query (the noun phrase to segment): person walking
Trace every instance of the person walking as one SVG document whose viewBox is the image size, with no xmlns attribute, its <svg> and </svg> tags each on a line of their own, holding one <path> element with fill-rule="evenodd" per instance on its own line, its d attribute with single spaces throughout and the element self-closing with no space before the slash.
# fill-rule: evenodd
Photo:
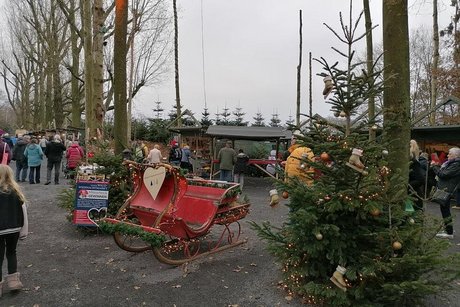
<svg viewBox="0 0 460 307">
<path fill-rule="evenodd" d="M 171 146 L 172 146 L 169 153 L 169 162 L 174 166 L 179 166 L 181 161 L 182 156 L 182 152 L 177 143 L 178 142 L 174 142 Z"/>
<path fill-rule="evenodd" d="M 232 182 L 233 177 L 232 174 L 233 168 L 236 161 L 236 157 L 237 155 L 235 151 L 232 147 L 232 143 L 231 141 L 227 141 L 225 147 L 221 148 L 219 152 L 218 153 L 219 167 L 220 171 L 220 180 L 230 182 Z"/>
<path fill-rule="evenodd" d="M 413 196 L 415 199 L 414 205 L 416 210 L 423 210 L 423 199 L 425 183 L 426 169 L 424 169 L 420 161 L 420 150 L 418 145 L 415 140 L 410 140 L 410 149 L 409 147 L 410 158 L 409 177 L 408 194 Z"/>
<path fill-rule="evenodd" d="M 21 228 L 25 225 L 25 217 L 23 209 L 23 205 L 25 202 L 25 197 L 19 186 L 14 179 L 13 171 L 8 165 L 0 165 L 0 297 L 2 296 L 4 286 L 11 291 L 16 291 L 22 289 L 23 285 L 20 279 L 20 275 L 17 271 L 17 255 L 16 251 L 17 245 L 20 235 Z M 2 268 L 5 254 L 6 255 L 8 275 L 7 274 L 4 281 L 2 278 Z"/>
<path fill-rule="evenodd" d="M 153 149 L 151 150 L 150 151 L 147 157 L 147 160 L 152 164 L 160 163 L 163 157 L 162 158 L 162 154 L 160 150 L 160 146 L 157 144 L 155 144 Z"/>
<path fill-rule="evenodd" d="M 25 182 L 26 180 L 28 168 L 27 159 L 24 154 L 26 148 L 29 143 L 31 137 L 27 136 L 23 136 L 25 137 L 19 137 L 17 142 L 13 149 L 13 155 L 12 159 L 15 160 L 16 164 L 16 171 L 15 178 L 17 182 Z"/>
<path fill-rule="evenodd" d="M 435 167 L 434 170 L 438 179 L 437 184 L 437 188 L 445 191 L 452 194 L 455 193 L 460 183 L 460 148 L 454 147 L 449 150 L 447 157 L 447 161 L 440 166 Z M 440 203 L 440 208 L 441 212 L 444 222 L 445 227 L 445 231 L 438 233 L 435 237 L 442 238 L 453 239 L 453 222 L 451 213 L 450 198 L 448 198 L 444 203 Z"/>
<path fill-rule="evenodd" d="M 245 174 L 247 173 L 248 169 L 249 156 L 244 153 L 243 149 L 239 149 L 239 152 L 236 158 L 236 162 L 235 163 L 233 173 L 234 171 L 234 182 L 239 183 L 240 185 L 241 190 L 243 190 Z"/>
<path fill-rule="evenodd" d="M 43 158 L 43 152 L 41 148 L 38 144 L 38 140 L 34 137 L 26 148 L 24 152 L 24 156 L 25 156 L 27 160 L 27 164 L 30 168 L 29 173 L 29 183 L 31 184 L 40 183 L 40 173 L 41 165 Z"/>
<path fill-rule="evenodd" d="M 67 171 L 69 171 L 74 172 L 76 168 L 81 161 L 83 159 L 84 155 L 83 149 L 79 146 L 78 141 L 73 141 L 69 148 L 67 149 L 66 154 L 67 163 L 66 165 Z M 73 174 L 68 177 L 73 178 Z"/>
<path fill-rule="evenodd" d="M 5 162 L 7 163 L 5 164 L 9 164 L 12 158 L 11 149 L 9 145 L 1 139 L 0 140 L 0 162 L 3 162 L 4 154 L 8 155 L 8 157 Z"/>
<path fill-rule="evenodd" d="M 8 144 L 8 145 L 11 150 L 14 146 L 14 145 L 13 141 L 8 133 L 4 133 L 2 136 L 3 141 Z"/>
<path fill-rule="evenodd" d="M 47 136 L 42 136 L 42 138 L 40 140 L 39 144 L 42 149 L 43 152 L 45 152 L 47 144 L 49 143 L 46 137 Z"/>
<path fill-rule="evenodd" d="M 193 172 L 193 167 L 190 161 L 191 155 L 190 147 L 188 145 L 184 145 L 181 151 L 181 157 L 180 168 L 185 169 L 187 169 L 189 173 Z"/>
<path fill-rule="evenodd" d="M 54 176 L 54 180 L 55 184 L 59 184 L 59 177 L 63 152 L 67 151 L 63 143 L 62 145 L 61 137 L 57 133 L 53 138 L 53 140 L 47 146 L 45 151 L 45 155 L 46 155 L 48 159 L 47 168 L 47 180 L 45 185 L 49 185 L 51 182 L 51 176 L 53 168 L 55 169 Z"/>
</svg>

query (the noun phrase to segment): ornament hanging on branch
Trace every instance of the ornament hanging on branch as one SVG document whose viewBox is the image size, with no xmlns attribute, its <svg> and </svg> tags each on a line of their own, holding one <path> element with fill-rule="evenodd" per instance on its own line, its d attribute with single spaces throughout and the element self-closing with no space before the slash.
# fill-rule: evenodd
<svg viewBox="0 0 460 307">
<path fill-rule="evenodd" d="M 400 250 L 402 248 L 402 244 L 398 241 L 394 241 L 396 242 L 393 242 L 392 246 L 393 250 Z"/>
<path fill-rule="evenodd" d="M 332 77 L 330 76 L 326 76 L 323 80 L 325 86 L 323 90 L 324 99 L 328 98 L 327 97 L 332 91 L 334 87 Z"/>
<path fill-rule="evenodd" d="M 276 189 L 273 189 L 269 191 L 270 199 L 270 206 L 273 207 L 279 204 L 279 198 L 278 193 Z"/>
<path fill-rule="evenodd" d="M 360 160 L 360 156 L 361 158 L 363 154 L 363 150 L 361 149 L 355 148 L 352 150 L 352 154 L 349 159 L 349 160 L 346 164 L 346 165 L 362 174 L 362 175 L 366 175 L 369 173 L 363 169 L 366 167 L 364 165 Z"/>
<path fill-rule="evenodd" d="M 338 265 L 335 271 L 330 279 L 334 284 L 342 290 L 345 291 L 347 291 L 347 285 L 344 279 L 343 280 L 343 276 L 346 272 L 346 268 L 339 265 Z"/>
</svg>

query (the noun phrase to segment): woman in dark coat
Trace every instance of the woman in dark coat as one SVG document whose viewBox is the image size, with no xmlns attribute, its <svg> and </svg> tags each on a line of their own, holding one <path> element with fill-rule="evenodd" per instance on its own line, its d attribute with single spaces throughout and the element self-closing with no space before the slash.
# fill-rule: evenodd
<svg viewBox="0 0 460 307">
<path fill-rule="evenodd" d="M 449 193 L 454 194 L 460 183 L 460 148 L 454 147 L 449 150 L 448 155 L 448 160 L 441 165 L 433 168 L 436 174 L 438 179 L 437 184 L 437 188 L 447 191 Z M 444 220 L 445 228 L 445 232 L 438 233 L 436 237 L 443 238 L 453 239 L 453 226 L 451 213 L 450 198 L 445 202 L 440 204 L 441 213 Z"/>
</svg>

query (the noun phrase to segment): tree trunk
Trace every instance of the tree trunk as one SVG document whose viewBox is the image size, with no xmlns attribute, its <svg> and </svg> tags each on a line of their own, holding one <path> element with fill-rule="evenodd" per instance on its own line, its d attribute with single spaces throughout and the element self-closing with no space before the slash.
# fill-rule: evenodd
<svg viewBox="0 0 460 307">
<path fill-rule="evenodd" d="M 85 141 L 88 146 L 88 141 L 96 136 L 95 124 L 94 115 L 94 105 L 92 100 L 93 96 L 93 68 L 92 45 L 91 12 L 91 0 L 83 0 L 82 20 L 83 24 L 84 46 L 84 52 L 85 60 L 84 64 L 85 68 L 85 137 Z"/>
<path fill-rule="evenodd" d="M 128 100 L 128 104 L 127 113 L 128 123 L 126 131 L 127 131 L 127 136 L 128 140 L 131 140 L 132 124 L 131 126 L 132 112 L 132 104 L 134 80 L 134 45 L 135 35 L 137 26 L 137 13 L 133 7 L 132 15 L 133 15 L 132 25 L 132 29 L 130 35 L 130 66 L 129 73 Z"/>
<path fill-rule="evenodd" d="M 302 55 L 302 10 L 299 10 L 299 63 L 297 67 L 297 89 L 296 110 L 296 126 L 300 128 L 300 109 L 301 105 L 300 101 L 301 95 L 301 77 Z"/>
<path fill-rule="evenodd" d="M 430 105 L 430 109 L 433 110 L 435 109 L 437 98 L 438 75 L 439 57 L 439 39 L 438 16 L 438 0 L 433 0 L 433 59 L 431 73 L 431 88 Z M 435 118 L 436 112 L 431 112 L 429 116 L 429 124 L 433 126 L 435 123 Z"/>
<path fill-rule="evenodd" d="M 72 63 L 70 68 L 72 76 L 71 81 L 71 99 L 72 103 L 71 108 L 71 126 L 79 128 L 81 125 L 81 96 L 79 86 L 79 80 L 75 77 L 79 75 L 80 51 L 81 50 L 78 46 L 78 33 L 71 26 L 70 31 L 71 50 L 72 58 Z M 70 1 L 69 17 L 71 23 L 75 24 L 75 1 Z"/>
<path fill-rule="evenodd" d="M 364 14 L 365 18 L 366 40 L 367 64 L 367 72 L 369 75 L 373 75 L 373 66 L 374 62 L 373 51 L 372 21 L 371 16 L 369 4 L 369 0 L 363 0 Z M 369 140 L 371 141 L 375 140 L 376 136 L 376 131 L 372 127 L 374 123 L 375 119 L 375 97 L 376 96 L 372 95 L 368 97 L 368 117 L 370 121 L 369 134 Z M 373 84 L 373 78 L 369 78 L 369 85 Z"/>
<path fill-rule="evenodd" d="M 115 0 L 115 18 L 114 41 L 114 67 L 117 67 L 114 71 L 114 130 L 115 154 L 120 154 L 126 148 L 128 148 L 128 142 L 126 132 L 127 120 L 127 112 L 126 97 L 127 87 L 126 83 L 127 79 L 126 66 L 126 60 L 127 46 L 126 42 L 127 32 L 128 6 L 128 0 Z"/>
<path fill-rule="evenodd" d="M 403 183 L 407 184 L 408 180 L 409 162 L 410 120 L 410 84 L 409 61 L 409 44 L 408 25 L 407 0 L 389 0 L 383 2 L 383 34 L 384 62 L 385 66 L 384 77 L 387 83 L 384 92 L 384 107 L 383 111 L 384 119 L 384 139 L 388 144 L 389 154 L 388 159 L 390 168 L 393 172 L 398 173 L 402 176 L 399 183 Z M 405 186 L 400 188 L 406 190 Z"/>
<path fill-rule="evenodd" d="M 103 0 L 94 0 L 93 13 L 93 33 L 92 52 L 94 64 L 93 67 L 93 101 L 95 128 L 100 132 L 95 134 L 99 138 L 103 138 L 103 122 L 105 113 L 103 101 L 103 96 L 104 92 L 103 87 L 103 63 L 104 59 L 103 52 L 103 43 L 104 37 L 103 28 L 105 19 L 103 6 L 104 2 Z"/>
<path fill-rule="evenodd" d="M 177 126 L 180 127 L 181 125 L 181 120 L 180 116 L 182 112 L 181 113 L 181 108 L 179 80 L 179 75 L 178 54 L 178 32 L 177 11 L 176 0 L 173 0 L 174 22 L 174 47 L 175 69 L 175 82 L 176 104 L 176 110 Z"/>
</svg>

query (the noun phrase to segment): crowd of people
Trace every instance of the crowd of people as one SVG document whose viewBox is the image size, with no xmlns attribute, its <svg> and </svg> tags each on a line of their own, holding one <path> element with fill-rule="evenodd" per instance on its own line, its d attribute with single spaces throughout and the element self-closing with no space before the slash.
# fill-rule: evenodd
<svg viewBox="0 0 460 307">
<path fill-rule="evenodd" d="M 15 178 L 16 182 L 29 182 L 29 184 L 38 184 L 41 182 L 40 173 L 43 160 L 47 159 L 47 169 L 45 185 L 49 185 L 53 179 L 55 184 L 59 184 L 60 173 L 63 167 L 66 172 L 74 170 L 84 157 L 84 151 L 77 141 L 68 140 L 64 142 L 58 133 L 49 137 L 44 136 L 40 138 L 32 135 L 28 135 L 18 136 L 15 143 L 11 139 L 8 134 L 4 134 L 0 142 L 0 148 L 8 157 L 7 165 L 12 161 L 16 162 L 16 169 Z M 67 161 L 65 165 L 62 165 L 63 161 Z"/>
</svg>

